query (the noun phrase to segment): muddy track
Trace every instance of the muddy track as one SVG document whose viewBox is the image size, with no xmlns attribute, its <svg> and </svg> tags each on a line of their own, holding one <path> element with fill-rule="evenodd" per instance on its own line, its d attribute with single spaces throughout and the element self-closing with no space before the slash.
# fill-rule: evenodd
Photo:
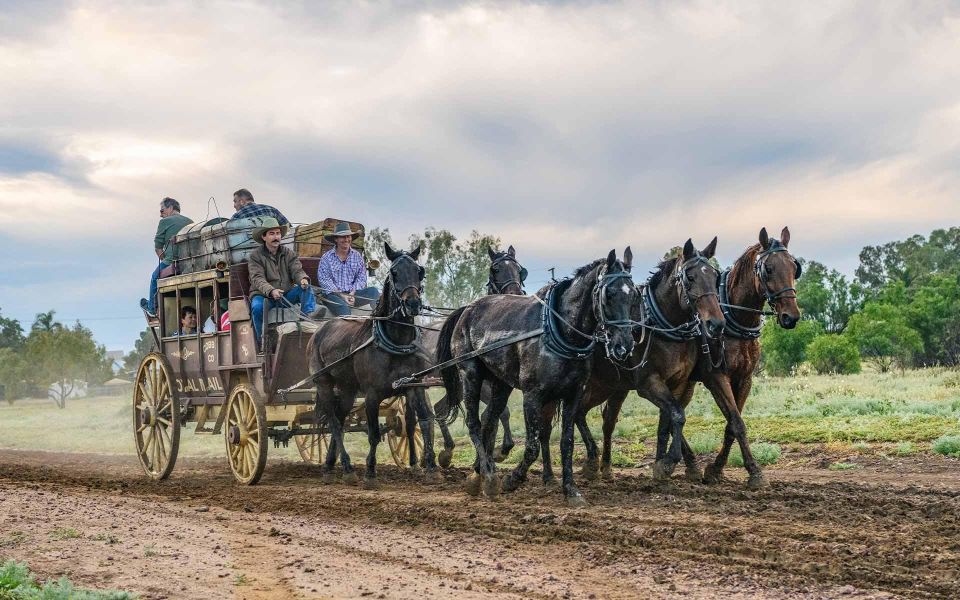
<svg viewBox="0 0 960 600">
<path fill-rule="evenodd" d="M 533 478 L 524 488 L 497 501 L 467 497 L 463 492 L 466 470 L 448 471 L 440 484 L 424 484 L 417 476 L 387 466 L 381 469 L 381 490 L 320 484 L 313 466 L 271 462 L 260 485 L 249 488 L 236 486 L 222 460 L 183 461 L 168 482 L 146 481 L 129 459 L 0 451 L 0 485 L 5 496 L 0 511 L 16 510 L 10 492 L 67 494 L 79 500 L 120 505 L 139 502 L 162 508 L 189 527 L 211 520 L 210 511 L 219 516 L 212 529 L 230 551 L 232 569 L 256 574 L 257 586 L 243 590 L 243 597 L 294 597 L 315 592 L 338 596 L 360 596 L 356 583 L 363 580 L 373 594 L 399 598 L 415 591 L 437 593 L 456 588 L 461 593 L 541 598 L 562 596 L 629 598 L 638 596 L 767 597 L 802 595 L 813 597 L 960 597 L 960 493 L 955 466 L 948 465 L 938 474 L 918 463 L 914 479 L 908 465 L 896 474 L 867 469 L 862 474 L 792 471 L 770 472 L 771 486 L 759 492 L 747 491 L 740 480 L 709 487 L 679 479 L 659 484 L 640 472 L 621 473 L 611 482 L 583 482 L 582 489 L 592 505 L 585 509 L 568 509 L 556 489 L 546 489 Z M 337 570 L 332 559 L 325 566 L 303 567 L 303 561 L 318 556 L 340 557 L 352 566 Z M 381 588 L 378 582 L 394 578 L 411 586 Z M 148 594 L 162 596 L 160 588 L 150 587 Z"/>
</svg>

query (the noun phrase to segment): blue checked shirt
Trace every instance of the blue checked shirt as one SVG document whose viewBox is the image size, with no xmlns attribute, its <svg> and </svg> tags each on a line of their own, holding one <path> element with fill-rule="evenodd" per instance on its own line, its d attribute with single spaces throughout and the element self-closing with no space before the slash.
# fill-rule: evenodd
<svg viewBox="0 0 960 600">
<path fill-rule="evenodd" d="M 280 225 L 289 225 L 288 219 L 278 210 L 271 206 L 254 203 L 251 203 L 240 208 L 232 217 L 234 219 L 240 219 L 258 216 L 275 217 Z"/>
<path fill-rule="evenodd" d="M 317 279 L 323 292 L 353 292 L 367 287 L 367 273 L 364 259 L 359 252 L 351 247 L 346 261 L 341 261 L 334 248 L 328 251 L 321 257 L 318 267 Z"/>
</svg>

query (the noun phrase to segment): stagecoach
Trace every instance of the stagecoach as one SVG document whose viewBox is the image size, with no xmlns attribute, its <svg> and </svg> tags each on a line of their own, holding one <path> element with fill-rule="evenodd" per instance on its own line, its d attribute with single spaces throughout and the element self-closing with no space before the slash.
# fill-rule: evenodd
<svg viewBox="0 0 960 600">
<path fill-rule="evenodd" d="M 292 439 L 304 461 L 320 463 L 328 442 L 322 425 L 315 416 L 313 386 L 283 391 L 309 375 L 305 347 L 318 325 L 290 307 L 265 310 L 262 348 L 255 341 L 249 298 L 250 286 L 246 257 L 256 246 L 249 234 L 262 223 L 260 218 L 236 220 L 217 219 L 186 227 L 174 238 L 179 253 L 175 266 L 179 272 L 158 280 L 157 318 L 146 317 L 158 350 L 147 355 L 139 365 L 133 396 L 133 430 L 138 457 L 148 477 L 158 480 L 168 477 L 175 466 L 181 434 L 192 423 L 194 435 L 223 436 L 227 458 L 234 477 L 242 484 L 256 484 L 264 471 L 269 444 L 287 446 Z M 314 286 L 319 257 L 332 246 L 323 239 L 341 220 L 332 219 L 291 229 L 282 242 L 293 246 Z M 406 466 L 410 440 L 406 437 L 405 404 L 399 397 L 383 401 L 378 417 L 396 465 Z M 197 333 L 179 335 L 181 308 L 193 307 L 197 314 Z M 361 399 L 346 422 L 346 431 L 367 431 Z M 231 326 L 203 334 L 204 324 L 220 324 L 225 309 Z M 423 440 L 418 428 L 413 440 L 422 456 Z M 354 242 L 354 247 L 364 254 L 364 238 L 361 234 Z M 348 222 L 354 230 L 364 231 L 360 223 Z"/>
</svg>

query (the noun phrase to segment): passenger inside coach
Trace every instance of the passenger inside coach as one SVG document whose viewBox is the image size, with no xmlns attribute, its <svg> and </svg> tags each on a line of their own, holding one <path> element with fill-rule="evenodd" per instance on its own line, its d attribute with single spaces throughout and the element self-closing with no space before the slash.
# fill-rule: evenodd
<svg viewBox="0 0 960 600">
<path fill-rule="evenodd" d="M 177 336 L 195 335 L 197 332 L 197 316 L 196 309 L 190 306 L 185 306 L 181 309 L 180 316 L 180 328 L 172 335 Z"/>
</svg>

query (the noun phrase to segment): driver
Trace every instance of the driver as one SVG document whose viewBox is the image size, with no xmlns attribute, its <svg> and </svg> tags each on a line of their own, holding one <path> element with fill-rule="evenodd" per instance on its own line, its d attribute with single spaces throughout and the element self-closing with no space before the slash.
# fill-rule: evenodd
<svg viewBox="0 0 960 600">
<path fill-rule="evenodd" d="M 374 287 L 367 287 L 367 273 L 365 261 L 361 253 L 351 247 L 352 240 L 359 236 L 360 232 L 352 231 L 348 223 L 339 221 L 332 234 L 325 236 L 326 240 L 334 244 L 334 248 L 326 252 L 319 261 L 317 277 L 323 298 L 332 313 L 338 316 L 349 315 L 352 307 L 376 303 L 379 297 L 379 291 Z"/>
</svg>

